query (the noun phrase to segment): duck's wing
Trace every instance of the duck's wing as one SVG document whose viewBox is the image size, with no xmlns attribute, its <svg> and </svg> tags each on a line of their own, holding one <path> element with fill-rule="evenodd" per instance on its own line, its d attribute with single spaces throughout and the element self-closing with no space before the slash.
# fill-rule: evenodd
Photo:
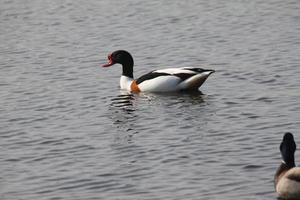
<svg viewBox="0 0 300 200">
<path fill-rule="evenodd" d="M 196 73 L 212 72 L 215 72 L 215 70 L 210 69 L 198 68 L 188 67 L 184 67 L 181 69 L 192 71 Z"/>
<path fill-rule="evenodd" d="M 286 174 L 285 176 L 290 179 L 295 181 L 299 183 L 299 187 L 300 185 L 300 167 L 295 167 L 291 169 L 286 173 Z M 299 190 L 300 192 L 300 189 Z"/>
<path fill-rule="evenodd" d="M 185 67 L 183 68 L 169 68 L 160 70 L 156 70 L 142 76 L 136 80 L 136 82 L 142 90 L 155 91 L 168 91 L 189 90 L 194 90 L 199 88 L 210 74 L 214 72 L 213 70 L 207 70 L 200 68 L 193 68 Z"/>
<path fill-rule="evenodd" d="M 169 73 L 163 72 L 154 71 L 139 77 L 136 81 L 136 82 L 141 91 L 156 92 L 170 92 L 178 90 L 177 86 L 182 80 L 177 76 L 175 76 Z"/>
<path fill-rule="evenodd" d="M 136 78 L 136 83 L 139 84 L 143 83 L 141 82 L 152 80 L 159 77 L 166 76 L 170 76 L 170 74 L 169 73 L 159 72 L 153 71 L 151 72 L 150 72 L 146 74 L 143 75 L 137 79 Z"/>
<path fill-rule="evenodd" d="M 212 72 L 215 70 L 209 70 L 201 68 L 194 68 L 188 67 L 185 67 L 181 68 L 169 68 L 165 69 L 155 70 L 144 75 L 140 77 L 136 80 L 138 85 L 144 81 L 157 78 L 163 76 L 176 76 L 180 78 L 183 81 L 197 74 L 207 72 Z"/>
</svg>

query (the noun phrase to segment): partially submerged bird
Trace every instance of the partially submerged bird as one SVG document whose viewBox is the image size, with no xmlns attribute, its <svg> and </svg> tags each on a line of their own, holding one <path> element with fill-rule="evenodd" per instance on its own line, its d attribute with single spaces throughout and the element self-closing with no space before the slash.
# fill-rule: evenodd
<svg viewBox="0 0 300 200">
<path fill-rule="evenodd" d="M 296 150 L 296 146 L 293 135 L 289 132 L 284 135 L 280 148 L 281 154 L 283 159 L 281 164 L 277 170 L 274 178 L 275 188 L 279 198 L 286 199 L 300 200 L 300 167 L 296 167 L 295 164 L 294 154 Z"/>
<path fill-rule="evenodd" d="M 108 63 L 102 66 L 104 67 L 108 67 L 113 65 L 117 63 L 122 65 L 122 75 L 120 79 L 120 88 L 128 91 L 136 93 L 141 92 L 166 92 L 189 91 L 197 91 L 202 84 L 203 84 L 210 74 L 211 74 L 215 71 L 213 70 L 198 68 L 187 67 L 179 68 L 171 68 L 159 70 L 155 70 L 142 76 L 137 79 L 134 79 L 133 74 L 133 70 L 134 62 L 132 57 L 128 51 L 122 50 L 118 50 L 108 55 Z"/>
</svg>

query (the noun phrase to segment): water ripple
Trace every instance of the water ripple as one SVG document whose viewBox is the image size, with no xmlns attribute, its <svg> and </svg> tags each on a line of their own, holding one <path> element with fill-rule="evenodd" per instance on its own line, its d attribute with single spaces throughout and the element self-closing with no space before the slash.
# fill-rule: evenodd
<svg viewBox="0 0 300 200">
<path fill-rule="evenodd" d="M 171 1 L 137 1 L 127 0 L 120 2 L 107 0 L 87 2 L 75 1 L 31 1 L 24 4 L 10 0 L 0 2 L 1 29 L 0 120 L 0 189 L 0 199 L 179 199 L 276 199 L 272 181 L 273 175 L 280 162 L 279 144 L 284 131 L 298 132 L 300 126 L 299 105 L 299 15 L 298 2 L 293 0 L 286 2 L 276 0 L 271 3 L 260 1 Z M 106 61 L 106 55 L 113 50 L 124 48 L 131 52 L 135 60 L 134 72 L 136 77 L 158 68 L 191 66 L 216 69 L 216 73 L 207 80 L 199 93 L 163 94 L 132 94 L 119 90 L 120 65 L 115 65 L 105 70 L 99 66 Z"/>
</svg>

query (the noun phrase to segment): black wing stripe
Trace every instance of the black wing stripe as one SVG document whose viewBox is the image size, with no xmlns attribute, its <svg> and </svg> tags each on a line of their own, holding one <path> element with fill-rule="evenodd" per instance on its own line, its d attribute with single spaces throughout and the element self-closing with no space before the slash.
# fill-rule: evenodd
<svg viewBox="0 0 300 200">
<path fill-rule="evenodd" d="M 213 71 L 215 70 L 211 70 L 199 68 L 184 68 L 185 70 L 189 70 L 195 73 L 176 73 L 172 74 L 161 72 L 157 72 L 153 71 L 144 75 L 140 77 L 136 80 L 136 83 L 139 84 L 147 80 L 153 79 L 160 76 L 175 76 L 179 77 L 183 81 L 195 75 L 196 74 L 209 71 Z"/>
<path fill-rule="evenodd" d="M 136 80 L 136 83 L 139 84 L 147 80 L 153 79 L 160 76 L 170 76 L 170 74 L 166 73 L 151 72 L 149 73 L 144 75 L 140 77 Z"/>
<path fill-rule="evenodd" d="M 175 74 L 172 75 L 176 76 L 180 78 L 181 80 L 182 78 L 182 82 L 183 81 L 195 75 L 193 72 L 193 74 L 185 73 L 179 73 Z"/>
<path fill-rule="evenodd" d="M 215 71 L 210 69 L 196 68 L 187 68 L 189 67 L 185 68 L 185 69 L 193 71 L 197 73 L 201 73 L 209 71 Z"/>
</svg>

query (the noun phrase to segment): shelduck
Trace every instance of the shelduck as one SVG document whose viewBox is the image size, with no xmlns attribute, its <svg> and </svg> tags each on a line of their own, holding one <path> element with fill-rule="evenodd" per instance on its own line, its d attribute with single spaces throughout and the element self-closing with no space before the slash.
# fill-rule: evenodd
<svg viewBox="0 0 300 200">
<path fill-rule="evenodd" d="M 215 72 L 214 70 L 198 68 L 187 67 L 179 68 L 172 68 L 157 70 L 152 71 L 142 76 L 137 79 L 134 79 L 133 74 L 133 69 L 134 63 L 133 58 L 130 53 L 124 50 L 118 50 L 108 55 L 108 63 L 102 66 L 104 67 L 108 67 L 118 63 L 122 65 L 122 75 L 120 79 L 120 88 L 134 93 L 143 92 L 167 92 L 190 91 L 197 91 L 199 88 L 212 73 Z"/>
</svg>

